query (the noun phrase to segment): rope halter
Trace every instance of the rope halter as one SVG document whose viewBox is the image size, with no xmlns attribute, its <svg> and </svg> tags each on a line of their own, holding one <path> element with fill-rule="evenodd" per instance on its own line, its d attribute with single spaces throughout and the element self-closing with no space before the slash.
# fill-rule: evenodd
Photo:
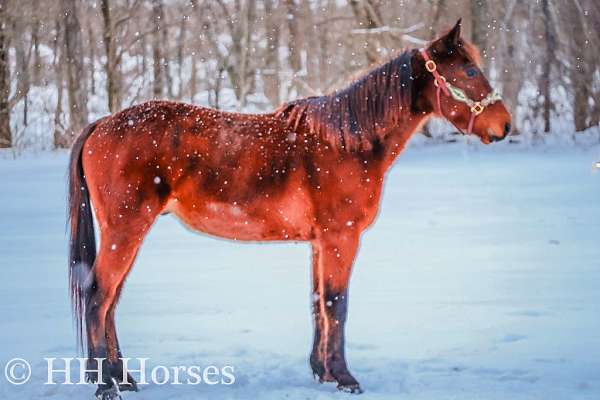
<svg viewBox="0 0 600 400">
<path fill-rule="evenodd" d="M 420 51 L 425 61 L 425 68 L 434 76 L 434 84 L 437 88 L 437 112 L 443 116 L 441 105 L 441 95 L 442 91 L 446 96 L 452 97 L 456 101 L 466 104 L 470 110 L 471 114 L 467 129 L 467 134 L 472 133 L 472 129 L 474 124 L 475 118 L 479 115 L 489 106 L 502 99 L 499 93 L 494 89 L 483 99 L 479 101 L 474 101 L 461 89 L 450 84 L 437 70 L 437 65 L 429 56 L 426 50 L 422 49 Z"/>
</svg>

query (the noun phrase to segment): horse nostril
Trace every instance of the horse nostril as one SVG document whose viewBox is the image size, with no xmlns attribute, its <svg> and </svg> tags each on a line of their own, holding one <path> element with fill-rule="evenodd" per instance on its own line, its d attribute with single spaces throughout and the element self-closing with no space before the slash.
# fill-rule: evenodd
<svg viewBox="0 0 600 400">
<path fill-rule="evenodd" d="M 511 129 L 511 124 L 507 122 L 506 124 L 505 122 L 504 129 L 504 135 L 508 135 L 510 133 Z"/>
</svg>

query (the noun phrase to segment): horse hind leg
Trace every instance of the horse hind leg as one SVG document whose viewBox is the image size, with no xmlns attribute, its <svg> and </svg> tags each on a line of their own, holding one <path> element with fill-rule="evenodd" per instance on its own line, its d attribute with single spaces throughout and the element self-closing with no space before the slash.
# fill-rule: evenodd
<svg viewBox="0 0 600 400">
<path fill-rule="evenodd" d="M 98 383 L 97 398 L 104 400 L 118 398 L 118 391 L 114 384 L 116 382 L 127 390 L 134 390 L 138 388 L 132 378 L 130 388 L 122 378 L 122 369 L 121 354 L 118 344 L 114 320 L 114 314 L 116 305 L 123 283 L 131 268 L 143 239 L 157 215 L 143 215 L 118 225 L 114 224 L 100 224 L 100 248 L 92 270 L 91 283 L 88 288 L 85 314 L 88 349 L 88 365 L 87 369 L 92 371 L 102 368 L 102 381 L 97 374 L 92 372 L 88 374 L 88 380 Z M 102 366 L 98 366 L 95 358 L 102 358 L 106 359 Z"/>
<path fill-rule="evenodd" d="M 116 331 L 115 316 L 116 306 L 119 300 L 122 289 L 124 285 L 124 279 L 116 293 L 107 313 L 106 322 L 106 336 L 108 352 L 108 359 L 112 360 L 110 366 L 110 375 L 117 381 L 119 391 L 138 391 L 137 381 L 127 372 L 125 372 L 125 379 L 123 379 L 124 375 L 122 358 L 123 358 Z"/>
</svg>

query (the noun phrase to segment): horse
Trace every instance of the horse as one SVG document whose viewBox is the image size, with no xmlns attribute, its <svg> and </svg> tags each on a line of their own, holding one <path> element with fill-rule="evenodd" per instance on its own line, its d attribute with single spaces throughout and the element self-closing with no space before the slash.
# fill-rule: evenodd
<svg viewBox="0 0 600 400">
<path fill-rule="evenodd" d="M 348 368 L 345 358 L 344 328 L 347 317 L 349 281 L 362 234 L 376 219 L 386 173 L 413 133 L 431 117 L 445 118 L 464 134 L 476 135 L 485 144 L 504 139 L 511 132 L 511 116 L 481 70 L 478 48 L 461 37 L 461 20 L 454 27 L 422 49 L 407 50 L 344 87 L 327 95 L 296 100 L 284 104 L 271 113 L 257 114 L 232 113 L 170 101 L 152 101 L 136 105 L 88 125 L 73 143 L 69 167 L 69 220 L 70 240 L 69 275 L 71 295 L 80 351 L 87 349 L 87 379 L 98 385 L 96 396 L 103 400 L 117 399 L 121 390 L 138 391 L 137 383 L 124 369 L 115 324 L 115 309 L 125 281 L 143 240 L 160 214 L 171 213 L 190 229 L 220 238 L 245 241 L 308 241 L 312 247 L 312 308 L 315 336 L 309 360 L 312 373 L 321 382 L 335 382 L 340 390 L 361 394 L 361 387 Z M 95 242 L 94 214 L 99 232 L 99 247 Z"/>
</svg>

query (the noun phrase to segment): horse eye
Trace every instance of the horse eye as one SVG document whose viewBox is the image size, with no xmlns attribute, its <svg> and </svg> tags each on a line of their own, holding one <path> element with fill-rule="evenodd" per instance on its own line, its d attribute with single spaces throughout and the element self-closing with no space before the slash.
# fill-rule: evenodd
<svg viewBox="0 0 600 400">
<path fill-rule="evenodd" d="M 468 68 L 466 71 L 467 76 L 470 77 L 475 77 L 477 74 L 478 73 L 476 69 L 474 68 Z"/>
</svg>

